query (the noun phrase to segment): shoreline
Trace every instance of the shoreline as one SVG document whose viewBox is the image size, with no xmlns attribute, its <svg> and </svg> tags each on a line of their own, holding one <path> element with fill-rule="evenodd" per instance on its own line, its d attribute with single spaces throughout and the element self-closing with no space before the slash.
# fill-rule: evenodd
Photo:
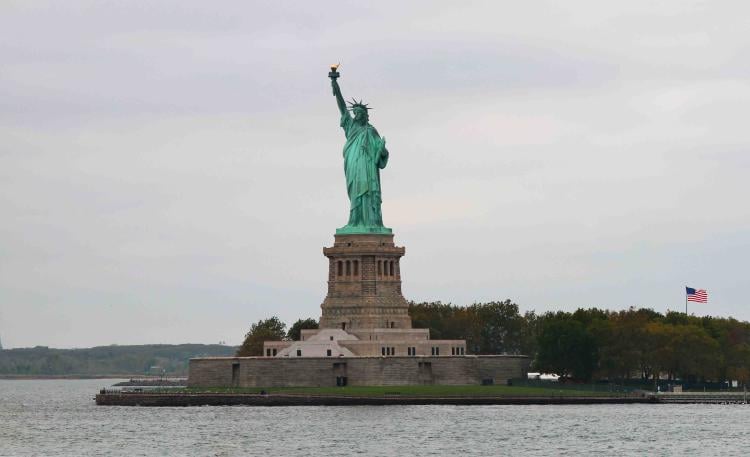
<svg viewBox="0 0 750 457">
<path fill-rule="evenodd" d="M 181 406 L 275 406 L 348 406 L 371 405 L 554 405 L 615 404 L 660 403 L 656 397 L 590 396 L 406 396 L 394 395 L 372 396 L 340 395 L 231 393 L 158 393 L 136 392 L 117 392 L 105 391 L 97 394 L 95 400 L 97 405 L 120 406 L 172 407 Z"/>
</svg>

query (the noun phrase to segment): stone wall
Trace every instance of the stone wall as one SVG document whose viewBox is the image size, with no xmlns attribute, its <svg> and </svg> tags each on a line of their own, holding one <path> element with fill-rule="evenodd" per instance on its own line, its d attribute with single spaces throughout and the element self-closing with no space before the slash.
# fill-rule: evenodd
<svg viewBox="0 0 750 457">
<path fill-rule="evenodd" d="M 257 357 L 223 358 L 198 358 L 190 360 L 188 386 L 193 387 L 252 387 L 335 386 L 338 377 L 346 377 L 347 384 L 356 386 L 437 384 L 444 385 L 467 385 L 478 384 L 491 379 L 494 384 L 504 384 L 510 378 L 525 378 L 530 361 L 526 356 L 443 356 L 437 357 L 324 357 L 277 358 Z"/>
</svg>

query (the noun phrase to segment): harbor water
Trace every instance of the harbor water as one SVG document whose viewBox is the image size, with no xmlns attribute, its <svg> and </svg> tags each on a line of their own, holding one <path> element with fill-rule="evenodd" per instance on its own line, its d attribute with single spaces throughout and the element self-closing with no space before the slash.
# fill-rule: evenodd
<svg viewBox="0 0 750 457">
<path fill-rule="evenodd" d="M 63 456 L 111 455 L 124 456 L 344 456 L 363 455 L 384 456 L 609 455 L 750 455 L 750 405 L 642 405 L 518 406 L 367 406 L 345 407 L 216 407 L 158 408 L 95 406 L 93 396 L 98 390 L 119 380 L 0 380 L 0 456 L 58 455 Z"/>
</svg>

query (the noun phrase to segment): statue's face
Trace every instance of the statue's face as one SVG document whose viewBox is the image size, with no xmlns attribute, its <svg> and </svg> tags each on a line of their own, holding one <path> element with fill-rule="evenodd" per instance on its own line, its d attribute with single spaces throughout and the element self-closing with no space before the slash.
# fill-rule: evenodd
<svg viewBox="0 0 750 457">
<path fill-rule="evenodd" d="M 369 116 L 367 110 L 363 108 L 357 107 L 353 109 L 354 117 L 354 121 L 363 124 L 368 122 L 369 120 Z"/>
</svg>

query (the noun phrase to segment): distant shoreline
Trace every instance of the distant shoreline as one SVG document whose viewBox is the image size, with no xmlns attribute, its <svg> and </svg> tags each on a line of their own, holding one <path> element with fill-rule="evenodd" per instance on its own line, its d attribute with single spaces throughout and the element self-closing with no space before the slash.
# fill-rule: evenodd
<svg viewBox="0 0 750 457">
<path fill-rule="evenodd" d="M 71 349 L 58 349 L 41 346 L 0 350 L 0 379 L 59 379 L 154 378 L 163 375 L 171 377 L 187 377 L 189 359 L 196 357 L 222 357 L 236 354 L 236 347 L 220 345 L 190 344 L 171 345 L 163 344 L 117 346 L 116 345 Z"/>
<path fill-rule="evenodd" d="M 77 375 L 17 375 L 0 374 L 0 380 L 65 380 L 104 379 L 130 379 L 134 378 L 141 379 L 158 379 L 158 377 L 149 377 L 137 374 L 115 374 L 93 375 L 87 375 L 85 374 Z M 180 378 L 185 377 L 188 375 L 169 375 L 168 378 Z"/>
</svg>

